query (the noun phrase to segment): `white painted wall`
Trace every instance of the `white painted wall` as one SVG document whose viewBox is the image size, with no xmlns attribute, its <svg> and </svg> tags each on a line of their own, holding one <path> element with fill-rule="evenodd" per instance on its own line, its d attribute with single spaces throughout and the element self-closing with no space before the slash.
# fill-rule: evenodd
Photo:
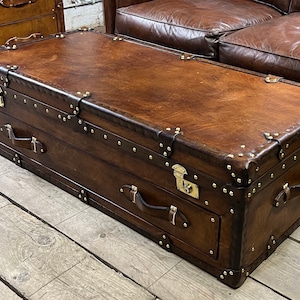
<svg viewBox="0 0 300 300">
<path fill-rule="evenodd" d="M 66 31 L 70 31 L 75 30 L 81 27 L 86 27 L 93 28 L 99 26 L 104 26 L 104 21 L 103 4 L 101 0 L 63 0 L 64 8 L 65 27 Z"/>
</svg>

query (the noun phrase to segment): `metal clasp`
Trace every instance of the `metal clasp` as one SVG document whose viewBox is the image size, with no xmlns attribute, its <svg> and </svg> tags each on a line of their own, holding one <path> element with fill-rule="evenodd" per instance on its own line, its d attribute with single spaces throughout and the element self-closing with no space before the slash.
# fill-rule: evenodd
<svg viewBox="0 0 300 300">
<path fill-rule="evenodd" d="M 176 164 L 172 166 L 173 171 L 174 169 L 173 173 L 176 179 L 176 186 L 178 190 L 194 198 L 199 199 L 199 189 L 198 185 L 185 179 L 184 180 L 184 176 L 188 174 L 186 170 L 182 165 Z"/>
<path fill-rule="evenodd" d="M 171 224 L 175 226 L 176 224 L 176 215 L 178 210 L 176 206 L 172 205 L 171 204 L 169 211 L 169 220 Z"/>
<path fill-rule="evenodd" d="M 0 106 L 2 109 L 5 105 L 3 94 L 4 94 L 3 90 L 0 86 Z"/>
</svg>

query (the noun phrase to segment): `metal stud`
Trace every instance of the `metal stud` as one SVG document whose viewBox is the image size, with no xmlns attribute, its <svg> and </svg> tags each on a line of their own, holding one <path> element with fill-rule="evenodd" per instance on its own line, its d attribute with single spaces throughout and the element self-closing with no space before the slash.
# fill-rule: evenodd
<svg viewBox="0 0 300 300">
<path fill-rule="evenodd" d="M 213 223 L 215 223 L 215 218 L 211 217 L 210 221 Z"/>
<path fill-rule="evenodd" d="M 15 93 L 13 96 L 14 99 L 17 99 L 17 95 Z"/>
<path fill-rule="evenodd" d="M 137 152 L 137 151 L 136 147 L 133 147 L 132 150 L 133 152 Z"/>
<path fill-rule="evenodd" d="M 270 176 L 271 179 L 275 178 L 274 177 L 274 173 L 271 173 Z"/>
<path fill-rule="evenodd" d="M 212 187 L 215 188 L 217 188 L 217 184 L 216 183 L 212 183 Z"/>
<path fill-rule="evenodd" d="M 227 193 L 227 189 L 225 188 L 223 188 L 223 193 L 227 194 L 225 193 Z"/>
<path fill-rule="evenodd" d="M 211 250 L 208 252 L 212 255 L 215 253 L 213 252 L 215 251 Z"/>
<path fill-rule="evenodd" d="M 33 105 L 35 109 L 36 107 L 37 109 L 37 104 L 36 103 Z"/>
<path fill-rule="evenodd" d="M 227 170 L 232 170 L 232 166 L 231 165 L 227 165 Z"/>
<path fill-rule="evenodd" d="M 49 109 L 47 108 L 45 109 L 46 113 L 49 113 Z"/>
<path fill-rule="evenodd" d="M 295 155 L 293 158 L 294 162 L 295 161 L 297 160 L 297 156 Z"/>
<path fill-rule="evenodd" d="M 90 131 L 93 135 L 95 133 L 94 129 L 91 129 Z"/>
<path fill-rule="evenodd" d="M 198 178 L 198 177 L 195 173 L 194 178 L 196 181 Z"/>
<path fill-rule="evenodd" d="M 170 245 L 168 244 L 166 244 L 166 248 L 169 249 L 170 249 Z"/>
<path fill-rule="evenodd" d="M 169 162 L 165 162 L 165 166 L 168 167 L 170 166 Z"/>
<path fill-rule="evenodd" d="M 229 191 L 229 194 L 232 198 L 234 196 L 234 192 L 233 191 Z"/>
<path fill-rule="evenodd" d="M 241 178 L 237 178 L 237 183 L 242 183 L 242 179 Z"/>
<path fill-rule="evenodd" d="M 283 164 L 282 167 L 283 171 L 286 167 L 286 164 Z"/>
<path fill-rule="evenodd" d="M 118 146 L 121 146 L 123 144 L 121 143 L 123 142 L 119 141 L 117 142 Z"/>
<path fill-rule="evenodd" d="M 169 152 L 172 151 L 172 148 L 169 146 L 168 145 L 167 149 Z"/>
<path fill-rule="evenodd" d="M 165 146 L 163 145 L 165 144 L 161 143 L 159 144 L 160 148 L 163 148 Z"/>
<path fill-rule="evenodd" d="M 105 134 L 104 133 L 103 137 L 106 141 L 108 138 L 109 137 Z"/>
<path fill-rule="evenodd" d="M 234 214 L 234 209 L 230 209 L 230 213 L 233 214 Z"/>
<path fill-rule="evenodd" d="M 258 188 L 261 188 L 262 184 L 260 181 L 257 185 Z"/>
<path fill-rule="evenodd" d="M 152 157 L 154 156 L 150 155 L 147 157 L 151 160 L 154 158 Z"/>
<path fill-rule="evenodd" d="M 209 205 L 209 201 L 205 200 L 204 203 L 207 207 Z"/>
</svg>

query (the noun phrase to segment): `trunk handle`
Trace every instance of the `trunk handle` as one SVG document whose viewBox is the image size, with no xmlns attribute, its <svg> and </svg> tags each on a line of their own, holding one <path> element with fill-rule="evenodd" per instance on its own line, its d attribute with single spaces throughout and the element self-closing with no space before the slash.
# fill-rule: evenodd
<svg viewBox="0 0 300 300">
<path fill-rule="evenodd" d="M 129 195 L 131 202 L 135 204 L 140 211 L 148 215 L 166 220 L 167 220 L 174 226 L 181 228 L 186 228 L 189 226 L 189 222 L 182 212 L 179 211 L 177 207 L 173 205 L 167 206 L 154 206 L 149 204 L 144 200 L 137 187 L 133 185 L 123 185 L 120 192 L 124 192 L 124 189 L 129 189 Z"/>
<path fill-rule="evenodd" d="M 289 184 L 287 183 L 285 183 L 282 188 L 282 190 L 276 197 L 273 204 L 275 207 L 279 207 L 285 204 L 292 199 L 296 197 L 300 196 L 300 185 L 289 186 Z"/>
<path fill-rule="evenodd" d="M 9 139 L 10 139 L 12 144 L 17 147 L 28 149 L 32 150 L 33 152 L 38 154 L 41 153 L 41 154 L 46 152 L 46 147 L 33 136 L 31 137 L 17 137 L 14 132 L 13 126 L 9 124 L 3 125 L 5 126 L 0 127 L 0 131 Z"/>
</svg>

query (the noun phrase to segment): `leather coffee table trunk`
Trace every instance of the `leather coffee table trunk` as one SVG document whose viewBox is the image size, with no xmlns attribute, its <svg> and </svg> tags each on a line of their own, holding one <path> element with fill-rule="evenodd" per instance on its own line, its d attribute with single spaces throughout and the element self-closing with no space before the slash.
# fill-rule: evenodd
<svg viewBox="0 0 300 300">
<path fill-rule="evenodd" d="M 15 50 L 2 49 L 0 57 L 0 149 L 2 155 L 76 196 L 81 200 L 105 212 L 153 240 L 166 250 L 174 252 L 215 276 L 231 287 L 239 287 L 250 273 L 299 225 L 300 207 L 300 168 L 299 113 L 300 87 L 293 83 L 238 69 L 229 68 L 223 65 L 132 41 L 88 32 L 77 32 L 23 44 Z"/>
</svg>

